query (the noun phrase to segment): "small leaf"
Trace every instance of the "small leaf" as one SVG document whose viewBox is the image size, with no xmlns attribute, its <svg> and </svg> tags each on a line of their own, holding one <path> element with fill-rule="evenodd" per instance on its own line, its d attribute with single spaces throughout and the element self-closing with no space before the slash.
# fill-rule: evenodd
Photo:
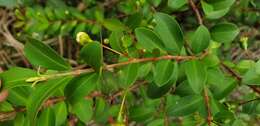
<svg viewBox="0 0 260 126">
<path fill-rule="evenodd" d="M 60 56 L 51 48 L 48 46 L 44 44 L 40 41 L 32 38 L 28 38 L 28 42 L 25 45 L 25 50 L 24 48 L 25 54 L 25 55 L 32 64 L 35 65 L 50 69 L 55 70 L 66 70 L 70 69 L 70 65 Z"/>
<path fill-rule="evenodd" d="M 260 65 L 260 59 L 258 62 L 245 73 L 242 78 L 242 83 L 249 85 L 260 85 L 260 76 L 259 71 L 260 73 L 259 69 Z"/>
<path fill-rule="evenodd" d="M 171 116 L 183 116 L 188 115 L 196 111 L 198 111 L 198 109 L 201 105 L 202 101 L 203 103 L 203 98 L 201 96 L 197 95 L 193 95 L 191 96 L 187 96 L 183 97 L 176 102 L 177 103 L 171 106 L 170 105 L 168 109 L 167 107 L 167 114 Z"/>
<path fill-rule="evenodd" d="M 139 26 L 141 22 L 143 17 L 141 13 L 136 13 L 134 14 L 129 16 L 126 22 L 126 25 L 132 29 L 134 29 Z"/>
<path fill-rule="evenodd" d="M 93 107 L 92 103 L 93 104 L 91 100 L 82 99 L 76 103 L 72 106 L 72 113 L 74 113 L 80 120 L 86 124 L 88 122 L 89 122 L 93 114 L 93 110 L 92 105 Z"/>
<path fill-rule="evenodd" d="M 147 96 L 152 99 L 160 98 L 161 97 L 167 93 L 168 93 L 168 92 L 171 88 L 174 83 L 170 83 L 170 82 L 166 84 L 165 84 L 162 86 L 161 87 L 157 86 L 157 83 L 156 85 L 153 81 L 152 83 L 148 84 L 147 91 Z"/>
<path fill-rule="evenodd" d="M 95 73 L 91 73 L 93 74 L 82 75 L 78 77 L 73 78 L 65 88 L 65 95 L 68 101 L 73 104 L 75 103 L 79 100 L 86 96 L 95 88 L 97 82 L 98 84 L 99 80 L 99 75 Z"/>
<path fill-rule="evenodd" d="M 85 45 L 80 51 L 80 55 L 83 60 L 89 65 L 94 68 L 97 72 L 99 72 L 101 67 L 102 67 L 103 63 L 103 50 L 101 44 L 99 42 L 93 41 L 95 42 L 91 42 Z"/>
<path fill-rule="evenodd" d="M 8 89 L 9 89 L 22 86 L 31 86 L 31 83 L 29 83 L 25 82 L 25 80 L 31 77 L 37 76 L 37 72 L 30 69 L 22 68 L 18 67 L 15 67 L 11 68 L 7 71 L 4 72 L 0 74 L 0 77 L 3 81 L 3 88 Z"/>
<path fill-rule="evenodd" d="M 198 53 L 202 52 L 204 50 L 209 46 L 210 38 L 210 34 L 208 30 L 204 25 L 200 25 L 197 29 L 192 37 L 191 41 L 191 45 L 193 52 L 197 54 Z"/>
<path fill-rule="evenodd" d="M 169 15 L 162 13 L 156 13 L 154 16 L 157 23 L 155 30 L 159 35 L 162 40 L 163 43 L 165 47 L 168 50 L 173 52 L 179 54 L 181 49 L 183 45 L 183 34 L 180 27 L 178 23 L 174 18 Z"/>
<path fill-rule="evenodd" d="M 60 88 L 58 87 L 61 87 L 67 84 L 71 78 L 72 77 L 65 77 L 63 78 L 56 79 L 50 80 L 48 81 L 43 83 L 36 88 L 32 94 L 29 100 L 26 108 L 27 110 L 27 116 L 30 121 L 30 125 L 35 125 L 36 118 L 39 111 L 39 110 L 44 102 L 46 100 Z"/>
<path fill-rule="evenodd" d="M 150 107 L 140 106 L 133 106 L 135 107 L 131 107 L 129 111 L 129 117 L 130 119 L 138 122 L 142 122 L 147 119 L 150 118 L 151 118 L 151 116 L 155 111 L 154 109 Z"/>
<path fill-rule="evenodd" d="M 200 61 L 194 60 L 190 60 L 192 61 L 187 61 L 185 64 L 185 71 L 187 78 L 188 81 L 190 85 L 194 92 L 198 94 L 201 93 L 202 89 L 203 89 L 207 79 L 207 75 L 206 71 L 207 72 L 205 67 Z"/>
<path fill-rule="evenodd" d="M 109 37 L 109 43 L 112 48 L 112 49 L 116 50 L 120 52 L 124 52 L 123 46 L 122 45 L 121 38 L 123 35 L 123 33 L 121 32 L 112 32 Z"/>
<path fill-rule="evenodd" d="M 164 60 L 157 62 L 157 63 L 155 67 L 154 75 L 153 79 L 154 77 L 154 81 L 159 87 L 163 86 L 163 85 L 168 83 L 171 78 L 172 75 L 174 71 L 174 63 L 170 60 Z"/>
<path fill-rule="evenodd" d="M 230 23 L 222 23 L 218 24 L 212 27 L 210 30 L 211 35 L 212 39 L 218 42 L 224 43 L 228 43 L 233 41 L 237 35 L 238 35 L 239 31 L 238 27 L 234 24 Z"/>
<path fill-rule="evenodd" d="M 163 43 L 157 34 L 151 30 L 146 28 L 140 27 L 142 28 L 136 28 L 135 31 L 136 36 L 139 44 L 145 49 L 150 52 L 154 49 L 163 49 Z"/>
<path fill-rule="evenodd" d="M 139 64 L 135 63 L 136 64 L 130 64 L 123 69 L 123 76 L 124 80 L 123 78 L 123 83 L 128 86 L 132 85 L 137 79 L 138 75 L 138 72 Z"/>
<path fill-rule="evenodd" d="M 117 19 L 105 19 L 103 23 L 104 27 L 111 31 L 122 31 L 126 29 L 124 25 L 125 24 L 123 24 Z"/>
</svg>

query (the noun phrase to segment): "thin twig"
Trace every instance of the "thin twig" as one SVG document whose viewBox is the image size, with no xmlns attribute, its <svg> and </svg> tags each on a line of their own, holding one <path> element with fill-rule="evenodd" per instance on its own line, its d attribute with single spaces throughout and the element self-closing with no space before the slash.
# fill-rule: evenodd
<svg viewBox="0 0 260 126">
<path fill-rule="evenodd" d="M 259 100 L 260 100 L 260 97 L 246 101 L 240 102 L 239 105 L 242 105 L 252 102 Z"/>
<path fill-rule="evenodd" d="M 189 0 L 189 3 L 195 13 L 199 24 L 202 25 L 203 23 L 202 17 L 197 7 L 193 1 L 194 0 Z"/>
</svg>

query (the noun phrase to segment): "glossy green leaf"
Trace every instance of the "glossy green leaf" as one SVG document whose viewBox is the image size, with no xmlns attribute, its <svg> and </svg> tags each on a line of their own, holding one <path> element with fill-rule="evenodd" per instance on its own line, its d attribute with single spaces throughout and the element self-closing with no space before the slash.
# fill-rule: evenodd
<svg viewBox="0 0 260 126">
<path fill-rule="evenodd" d="M 80 55 L 83 60 L 89 65 L 94 68 L 97 72 L 99 72 L 103 64 L 103 51 L 102 46 L 99 42 L 93 41 L 95 42 L 91 42 L 85 45 L 80 51 Z"/>
<path fill-rule="evenodd" d="M 148 51 L 150 51 L 150 52 L 154 49 L 163 49 L 163 43 L 162 41 L 156 33 L 149 29 L 141 27 L 142 28 L 136 28 L 135 31 L 136 37 L 138 41 L 138 42 L 142 47 Z"/>
<path fill-rule="evenodd" d="M 169 8 L 174 9 L 172 10 L 177 10 L 181 8 L 188 3 L 188 0 L 169 0 L 167 4 Z"/>
<path fill-rule="evenodd" d="M 80 100 L 76 103 L 73 105 L 72 106 L 72 113 L 74 113 L 80 120 L 81 121 L 85 123 L 89 122 L 92 117 L 93 113 L 93 104 L 91 100 L 82 99 Z"/>
<path fill-rule="evenodd" d="M 2 79 L 3 83 L 3 88 L 8 89 L 9 89 L 22 86 L 31 86 L 31 83 L 29 83 L 25 82 L 25 80 L 31 77 L 33 77 L 37 76 L 37 72 L 30 69 L 23 68 L 17 67 L 12 67 L 14 68 L 10 68 L 9 70 L 2 73 L 0 73 L 0 78 Z"/>
<path fill-rule="evenodd" d="M 89 94 L 96 86 L 96 85 L 99 81 L 99 75 L 95 73 L 91 73 L 93 74 L 82 75 L 78 77 L 73 78 L 65 88 L 65 95 L 68 101 L 73 104 L 75 103 Z"/>
<path fill-rule="evenodd" d="M 43 82 L 41 85 L 37 86 L 35 90 L 32 94 L 28 102 L 26 107 L 27 111 L 27 116 L 30 121 L 30 125 L 35 125 L 36 121 L 37 113 L 38 115 L 39 110 L 44 102 L 46 100 L 53 94 L 61 87 L 67 84 L 71 79 L 71 77 L 65 77 L 63 78 L 55 79 L 47 81 L 48 82 Z"/>
<path fill-rule="evenodd" d="M 25 55 L 28 59 L 33 65 L 39 66 L 50 69 L 55 70 L 66 70 L 70 69 L 70 65 L 60 56 L 51 48 L 48 46 L 44 44 L 40 41 L 32 38 L 28 38 L 28 40 L 26 44 L 24 49 Z"/>
<path fill-rule="evenodd" d="M 205 67 L 200 61 L 194 60 L 190 60 L 192 61 L 187 61 L 185 64 L 185 71 L 187 78 L 188 81 L 190 85 L 194 92 L 198 94 L 201 93 L 202 89 L 203 89 L 207 79 L 207 72 Z"/>
<path fill-rule="evenodd" d="M 155 30 L 159 35 L 162 40 L 163 43 L 166 49 L 172 52 L 179 54 L 184 42 L 183 38 L 183 34 L 180 27 L 178 23 L 174 18 L 169 15 L 162 13 L 156 13 L 154 16 L 157 23 Z"/>
<path fill-rule="evenodd" d="M 204 25 L 200 25 L 195 32 L 191 39 L 191 46 L 194 53 L 199 53 L 206 49 L 207 48 L 208 48 L 210 40 L 210 34 L 208 30 Z"/>
<path fill-rule="evenodd" d="M 55 126 L 55 115 L 52 109 L 53 108 L 46 108 L 46 109 L 41 112 L 43 113 L 41 113 L 39 118 L 37 122 L 38 125 L 36 126 Z"/>
<path fill-rule="evenodd" d="M 183 116 L 188 115 L 196 111 L 198 111 L 199 106 L 201 106 L 201 104 L 203 101 L 203 97 L 198 95 L 194 95 L 190 96 L 187 96 L 183 97 L 176 102 L 177 103 L 173 105 L 168 108 L 167 109 L 167 114 L 171 116 Z"/>
<path fill-rule="evenodd" d="M 231 42 L 235 39 L 239 32 L 239 31 L 238 27 L 234 24 L 230 23 L 221 23 L 219 24 L 218 24 L 212 27 L 210 30 L 211 35 L 212 39 L 218 42 L 227 43 Z"/>
<path fill-rule="evenodd" d="M 163 61 L 158 61 L 156 64 L 154 72 L 154 81 L 159 87 L 164 85 L 168 83 L 170 81 L 174 71 L 174 63 L 170 60 L 161 60 Z"/>
<path fill-rule="evenodd" d="M 31 92 L 31 87 L 27 87 L 29 86 L 25 87 L 18 87 L 10 89 L 8 89 L 9 95 L 8 94 L 8 98 L 7 100 L 11 102 L 13 105 L 18 106 L 26 106 L 27 102 L 28 102 L 28 98 Z"/>
<path fill-rule="evenodd" d="M 174 83 L 170 83 L 170 82 L 166 84 L 165 84 L 162 86 L 161 87 L 157 86 L 158 85 L 153 82 L 152 82 L 148 84 L 147 91 L 147 96 L 152 99 L 154 99 L 159 98 L 168 93 L 168 92 L 171 88 Z"/>
<path fill-rule="evenodd" d="M 123 24 L 117 19 L 105 19 L 103 23 L 104 27 L 111 31 L 122 31 L 126 29 L 127 28 L 123 25 L 125 24 Z"/>
</svg>

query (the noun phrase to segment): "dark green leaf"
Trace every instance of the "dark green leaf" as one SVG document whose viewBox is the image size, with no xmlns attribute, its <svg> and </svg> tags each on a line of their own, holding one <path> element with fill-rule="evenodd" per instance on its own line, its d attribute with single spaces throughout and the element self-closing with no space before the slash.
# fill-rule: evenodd
<svg viewBox="0 0 260 126">
<path fill-rule="evenodd" d="M 30 121 L 30 125 L 35 125 L 36 118 L 39 111 L 39 110 L 44 102 L 46 100 L 60 88 L 58 87 L 61 87 L 67 84 L 71 79 L 71 77 L 65 77 L 63 78 L 55 79 L 45 82 L 38 86 L 32 94 L 29 100 L 26 108 L 27 110 L 27 116 Z"/>
<path fill-rule="evenodd" d="M 124 52 L 124 50 L 122 44 L 121 39 L 123 35 L 123 33 L 121 32 L 112 32 L 110 35 L 109 39 L 109 43 L 112 48 L 112 49 L 116 50 L 120 52 Z"/>
<path fill-rule="evenodd" d="M 95 73 L 91 73 L 93 74 L 82 75 L 71 80 L 67 86 L 66 85 L 65 91 L 65 95 L 68 101 L 73 104 L 77 102 L 79 100 L 86 96 L 94 89 L 96 85 L 99 81 L 99 75 Z"/>
<path fill-rule="evenodd" d="M 80 100 L 76 103 L 73 105 L 72 106 L 72 113 L 74 113 L 81 121 L 85 123 L 89 122 L 93 114 L 93 110 L 92 105 L 93 107 L 92 103 L 93 104 L 91 100 L 82 99 Z"/>
<path fill-rule="evenodd" d="M 60 56 L 51 48 L 48 46 L 44 44 L 40 41 L 32 38 L 28 38 L 28 42 L 25 45 L 25 50 L 24 48 L 25 54 L 25 55 L 32 64 L 35 65 L 50 69 L 55 70 L 66 70 L 70 69 L 70 65 Z"/>
<path fill-rule="evenodd" d="M 103 64 L 103 52 L 102 45 L 98 42 L 94 41 L 96 42 L 91 42 L 86 44 L 80 51 L 80 55 L 83 60 L 89 65 L 94 68 L 97 72 L 99 72 Z"/>
<path fill-rule="evenodd" d="M 139 44 L 145 49 L 150 52 L 154 49 L 163 49 L 163 43 L 157 34 L 151 30 L 146 28 L 136 28 L 135 31 L 136 36 Z"/>
<path fill-rule="evenodd" d="M 203 89 L 207 79 L 207 72 L 205 67 L 200 61 L 194 60 L 190 60 L 192 61 L 187 61 L 185 64 L 185 72 L 189 83 L 194 92 L 198 94 L 201 93 L 202 89 Z"/>
<path fill-rule="evenodd" d="M 199 53 L 206 49 L 207 48 L 208 48 L 210 40 L 210 34 L 208 30 L 204 25 L 200 25 L 197 29 L 192 37 L 191 42 L 191 46 L 194 53 Z"/>
<path fill-rule="evenodd" d="M 180 99 L 176 102 L 177 103 L 173 105 L 168 108 L 167 109 L 167 114 L 171 116 L 183 116 L 188 115 L 196 111 L 198 111 L 199 106 L 201 106 L 201 104 L 203 101 L 203 97 L 198 95 L 194 95 L 190 96 L 186 96 Z"/>
<path fill-rule="evenodd" d="M 169 82 L 173 74 L 174 70 L 174 63 L 170 60 L 161 60 L 163 61 L 158 61 L 155 67 L 154 76 L 154 82 L 160 87 Z"/>
<path fill-rule="evenodd" d="M 214 26 L 210 29 L 211 36 L 213 40 L 218 41 L 216 42 L 228 43 L 234 40 L 237 35 L 238 35 L 239 31 L 238 27 L 234 24 L 230 23 L 222 23 L 218 24 Z"/>
<path fill-rule="evenodd" d="M 48 108 L 44 110 L 43 111 L 40 116 L 38 121 L 37 122 L 38 126 L 55 126 L 55 116 L 53 111 L 52 108 Z"/>
<path fill-rule="evenodd" d="M 67 111 L 67 107 L 65 103 L 66 102 L 62 102 L 55 104 L 53 107 L 55 115 L 55 126 L 60 126 L 65 123 L 65 120 L 66 122 L 68 112 Z"/>
<path fill-rule="evenodd" d="M 155 16 L 154 16 L 157 23 L 155 30 L 159 35 L 160 36 L 165 47 L 165 48 L 171 52 L 173 52 L 179 54 L 181 49 L 183 45 L 183 34 L 180 27 L 178 23 L 174 18 L 169 15 L 162 13 L 156 13 Z"/>
<path fill-rule="evenodd" d="M 132 85 L 136 80 L 138 76 L 138 74 L 139 64 L 135 63 L 137 64 L 131 64 L 125 67 L 122 72 L 123 72 L 123 79 L 124 77 L 123 82 L 123 83 L 128 86 Z"/>
<path fill-rule="evenodd" d="M 111 31 L 122 31 L 126 29 L 127 28 L 123 25 L 125 24 L 123 24 L 117 19 L 105 19 L 103 23 L 104 27 Z"/>
</svg>

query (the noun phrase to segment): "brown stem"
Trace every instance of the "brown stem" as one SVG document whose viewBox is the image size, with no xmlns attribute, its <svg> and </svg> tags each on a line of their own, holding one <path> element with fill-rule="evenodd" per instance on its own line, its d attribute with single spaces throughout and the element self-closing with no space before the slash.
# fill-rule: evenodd
<svg viewBox="0 0 260 126">
<path fill-rule="evenodd" d="M 189 3 L 195 13 L 199 24 L 202 25 L 203 23 L 202 17 L 198 9 L 193 1 L 194 0 L 189 0 Z"/>
<path fill-rule="evenodd" d="M 223 63 L 221 61 L 221 64 L 227 71 L 230 75 L 234 77 L 240 82 L 242 81 L 242 77 L 234 71 L 234 70 Z M 260 94 L 260 88 L 258 86 L 254 85 L 248 85 L 252 90 L 258 94 Z"/>
<path fill-rule="evenodd" d="M 207 111 L 207 120 L 208 126 L 211 126 L 211 116 L 210 103 L 208 94 L 207 89 L 208 88 L 204 87 L 204 96 L 205 104 Z"/>
</svg>

